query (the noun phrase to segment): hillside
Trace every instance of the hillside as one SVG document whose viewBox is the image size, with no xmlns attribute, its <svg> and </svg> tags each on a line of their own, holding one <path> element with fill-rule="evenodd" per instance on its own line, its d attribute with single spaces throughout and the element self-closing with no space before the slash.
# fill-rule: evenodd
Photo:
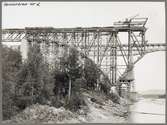
<svg viewBox="0 0 167 125">
<path fill-rule="evenodd" d="M 25 123 L 23 122 L 30 123 L 35 123 L 39 122 L 46 123 L 98 123 L 117 123 L 126 122 L 126 118 L 128 114 L 127 110 L 127 106 L 123 99 L 122 101 L 121 99 L 120 104 L 118 104 L 114 103 L 104 95 L 97 93 L 93 92 L 84 92 L 84 99 L 87 105 L 88 106 L 84 106 L 76 112 L 73 112 L 64 108 L 65 107 L 56 108 L 52 106 L 46 105 L 35 104 L 28 107 L 22 112 L 15 116 L 11 118 L 12 119 L 4 122 L 7 123 Z"/>
<path fill-rule="evenodd" d="M 42 122 L 47 121 L 53 121 L 60 117 L 60 120 L 55 121 L 56 123 L 61 121 L 64 122 L 69 118 L 69 114 L 72 118 L 77 116 L 77 121 L 82 122 L 84 121 L 80 120 L 80 116 L 86 122 L 93 122 L 93 119 L 99 119 L 100 115 L 112 114 L 114 114 L 110 116 L 115 116 L 124 117 L 127 112 L 128 111 L 121 106 L 126 104 L 118 95 L 110 90 L 110 84 L 107 77 L 103 73 L 90 59 L 85 57 L 74 48 L 68 47 L 63 48 L 64 53 L 56 52 L 52 60 L 50 60 L 44 56 L 38 45 L 33 45 L 30 49 L 27 60 L 22 61 L 19 51 L 16 51 L 6 47 L 2 48 L 4 49 L 2 54 L 4 54 L 3 67 L 3 116 L 4 120 L 11 122 L 26 122 L 27 120 L 31 122 L 35 121 L 36 122 L 41 121 L 42 116 Z M 61 113 L 56 114 L 57 110 L 63 113 L 63 116 L 61 116 Z M 55 112 L 55 115 L 49 112 Z M 98 111 L 100 114 L 96 115 Z M 33 114 L 30 113 L 35 113 L 35 117 Z M 63 121 L 61 117 L 64 117 Z M 52 65 L 49 63 L 52 62 Z M 87 120 L 90 118 L 91 120 Z"/>
</svg>

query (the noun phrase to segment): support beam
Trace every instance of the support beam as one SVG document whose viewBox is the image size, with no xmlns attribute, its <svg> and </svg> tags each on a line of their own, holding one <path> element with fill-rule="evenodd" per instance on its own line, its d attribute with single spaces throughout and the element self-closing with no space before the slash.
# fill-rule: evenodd
<svg viewBox="0 0 167 125">
<path fill-rule="evenodd" d="M 121 80 L 126 82 L 132 79 L 127 75 L 133 73 L 133 66 L 146 54 L 151 52 L 160 51 L 166 51 L 166 44 L 154 44 L 148 43 L 145 39 L 145 34 L 146 30 L 145 25 L 147 21 L 147 18 L 136 18 L 121 22 L 117 22 L 116 25 L 107 27 L 86 27 L 80 28 L 82 27 L 72 28 L 61 28 L 43 27 L 39 27 L 19 29 L 2 29 L 2 43 L 9 42 L 21 42 L 21 49 L 24 58 L 27 58 L 23 47 L 26 47 L 30 45 L 23 45 L 27 42 L 33 45 L 35 42 L 40 45 L 43 50 L 45 57 L 55 48 L 60 49 L 60 50 L 64 47 L 74 46 L 81 53 L 86 57 L 94 61 L 97 66 L 104 72 L 106 72 L 111 82 L 111 86 L 121 86 Z M 120 41 L 119 37 L 119 33 L 128 33 L 128 44 L 124 44 L 124 41 Z M 49 49 L 51 45 L 53 49 Z M 135 35 L 140 32 L 140 35 Z M 53 56 L 56 52 L 53 51 Z M 124 67 L 120 67 L 121 64 Z M 45 59 L 47 62 L 47 58 Z M 117 88 L 120 89 L 120 87 Z"/>
</svg>

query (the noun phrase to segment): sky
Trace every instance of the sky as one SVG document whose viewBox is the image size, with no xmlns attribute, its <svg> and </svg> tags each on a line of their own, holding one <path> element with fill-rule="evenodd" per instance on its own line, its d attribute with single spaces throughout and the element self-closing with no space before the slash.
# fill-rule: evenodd
<svg viewBox="0 0 167 125">
<path fill-rule="evenodd" d="M 63 28 L 68 27 L 91 27 L 108 26 L 112 26 L 114 22 L 127 18 L 132 17 L 139 14 L 139 17 L 148 17 L 148 21 L 146 25 L 147 30 L 146 35 L 146 39 L 151 43 L 165 43 L 165 2 L 34 2 L 34 6 L 29 4 L 31 3 L 23 2 L 28 4 L 26 6 L 12 5 L 5 6 L 4 4 L 8 4 L 7 2 L 3 2 L 2 7 L 2 28 L 13 28 L 36 27 L 47 27 L 45 26 L 58 28 L 61 27 Z M 156 52 L 147 55 L 135 65 L 135 82 L 137 91 L 143 91 L 151 89 L 165 89 L 165 52 Z M 39 6 L 35 5 L 39 3 Z"/>
</svg>

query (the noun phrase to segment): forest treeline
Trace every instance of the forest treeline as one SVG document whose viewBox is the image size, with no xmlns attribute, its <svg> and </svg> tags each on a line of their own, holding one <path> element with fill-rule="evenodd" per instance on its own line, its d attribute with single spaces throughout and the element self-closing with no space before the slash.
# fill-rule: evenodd
<svg viewBox="0 0 167 125">
<path fill-rule="evenodd" d="M 41 51 L 39 45 L 35 44 L 29 48 L 28 56 L 27 60 L 23 61 L 22 60 L 21 54 L 18 50 L 14 50 L 10 48 L 3 46 L 1 51 L 2 53 L 2 78 L 3 94 L 2 98 L 3 102 L 2 101 L 3 113 L 3 119 L 9 119 L 29 106 L 37 103 L 50 105 L 58 108 L 59 107 L 63 106 L 68 109 L 74 111 L 78 110 L 81 106 L 86 105 L 82 96 L 82 92 L 86 90 L 93 91 L 97 90 L 97 83 L 101 88 L 99 91 L 109 96 L 114 102 L 118 102 L 118 97 L 109 92 L 111 88 L 105 84 L 105 78 L 99 82 L 100 74 L 98 67 L 89 59 L 85 59 L 84 65 L 80 63 L 79 58 L 80 56 L 78 52 L 75 48 L 70 48 L 68 55 L 62 56 L 58 65 L 56 62 L 54 68 L 50 68 L 50 65 L 45 61 Z"/>
</svg>

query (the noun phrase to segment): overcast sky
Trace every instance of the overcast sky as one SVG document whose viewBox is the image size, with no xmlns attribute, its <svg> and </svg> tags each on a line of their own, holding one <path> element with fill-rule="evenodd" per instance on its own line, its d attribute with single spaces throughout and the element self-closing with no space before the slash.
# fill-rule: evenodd
<svg viewBox="0 0 167 125">
<path fill-rule="evenodd" d="M 55 27 L 87 27 L 108 26 L 112 26 L 114 21 L 124 20 L 125 18 L 132 17 L 137 14 L 139 14 L 139 17 L 148 17 L 148 23 L 145 25 L 148 29 L 146 33 L 146 39 L 151 43 L 165 43 L 165 4 L 162 2 L 77 2 L 45 2 L 40 2 L 40 6 L 29 6 L 31 5 L 23 6 L 4 6 L 5 1 L 2 5 L 2 28 L 14 28 L 35 27 L 44 26 L 42 27 L 48 26 Z M 147 55 L 135 65 L 135 75 L 136 89 L 140 91 L 144 90 L 153 89 L 165 89 L 165 52 L 156 52 Z M 39 3 L 38 1 L 34 3 Z"/>
</svg>

